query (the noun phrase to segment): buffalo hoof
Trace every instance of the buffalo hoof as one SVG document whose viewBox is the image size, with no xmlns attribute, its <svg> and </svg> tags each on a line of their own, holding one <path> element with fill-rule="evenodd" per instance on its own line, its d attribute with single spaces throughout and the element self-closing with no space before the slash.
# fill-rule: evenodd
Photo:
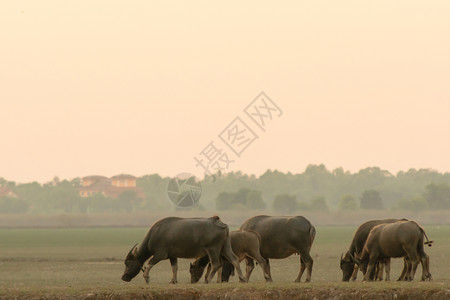
<svg viewBox="0 0 450 300">
<path fill-rule="evenodd" d="M 428 273 L 428 274 L 422 277 L 421 280 L 422 281 L 432 281 L 432 277 L 430 273 Z"/>
<path fill-rule="evenodd" d="M 272 278 L 265 278 L 266 283 L 273 282 Z"/>
<path fill-rule="evenodd" d="M 170 284 L 177 284 L 178 282 L 177 281 L 172 279 L 169 283 Z"/>
<path fill-rule="evenodd" d="M 247 283 L 247 281 L 245 279 L 239 278 L 239 282 L 242 283 Z"/>
</svg>

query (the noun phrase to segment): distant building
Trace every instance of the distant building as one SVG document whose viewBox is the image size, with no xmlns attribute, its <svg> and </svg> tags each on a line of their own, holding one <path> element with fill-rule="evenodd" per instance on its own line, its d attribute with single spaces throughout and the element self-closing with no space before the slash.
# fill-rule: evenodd
<svg viewBox="0 0 450 300">
<path fill-rule="evenodd" d="M 84 177 L 81 181 L 81 186 L 79 190 L 80 196 L 84 197 L 88 197 L 98 193 L 100 193 L 107 197 L 113 198 L 117 198 L 122 192 L 126 191 L 131 190 L 136 192 L 138 198 L 145 198 L 145 195 L 140 188 L 136 186 L 136 177 L 126 174 L 121 174 L 108 178 L 104 176 L 96 176 L 98 175 Z"/>
<path fill-rule="evenodd" d="M 19 198 L 19 196 L 12 191 L 12 190 L 7 187 L 1 187 L 0 185 L 0 197 L 8 197 Z"/>
</svg>

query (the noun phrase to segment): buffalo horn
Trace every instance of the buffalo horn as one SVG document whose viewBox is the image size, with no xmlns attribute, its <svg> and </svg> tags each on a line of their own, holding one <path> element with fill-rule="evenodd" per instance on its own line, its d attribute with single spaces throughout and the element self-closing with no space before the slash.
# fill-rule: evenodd
<svg viewBox="0 0 450 300">
<path fill-rule="evenodd" d="M 134 255 L 134 252 L 133 251 L 137 245 L 136 243 L 130 250 L 128 254 L 129 255 Z"/>
<path fill-rule="evenodd" d="M 353 262 L 359 266 L 360 264 L 360 263 L 350 252 L 349 255 L 350 253 L 350 258 L 351 258 Z"/>
<path fill-rule="evenodd" d="M 137 244 L 133 247 L 132 252 L 133 256 L 138 257 L 138 251 L 137 253 L 138 248 L 137 250 Z"/>
</svg>

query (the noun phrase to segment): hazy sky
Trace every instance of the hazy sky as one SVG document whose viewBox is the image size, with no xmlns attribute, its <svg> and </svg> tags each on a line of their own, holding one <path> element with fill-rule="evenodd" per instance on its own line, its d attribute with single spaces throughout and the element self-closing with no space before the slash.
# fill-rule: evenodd
<svg viewBox="0 0 450 300">
<path fill-rule="evenodd" d="M 450 172 L 450 1 L 225 1 L 31 1 L 3 1 L 0 5 L 0 177 L 20 182 L 51 180 L 55 176 L 67 179 L 95 174 L 109 176 L 125 172 L 139 176 L 150 173 L 172 176 L 181 172 L 202 173 L 193 160 L 212 140 L 235 160 L 229 169 L 260 175 L 268 168 L 302 173 L 307 165 L 323 163 L 330 169 L 342 167 L 353 172 L 369 166 L 378 166 L 394 173 L 411 168 L 432 168 L 442 172 Z M 239 115 L 260 136 L 238 158 L 217 137 Z M 283 115 L 270 121 L 264 134 L 244 116 L 243 110 L 263 90 L 283 111 Z"/>
</svg>

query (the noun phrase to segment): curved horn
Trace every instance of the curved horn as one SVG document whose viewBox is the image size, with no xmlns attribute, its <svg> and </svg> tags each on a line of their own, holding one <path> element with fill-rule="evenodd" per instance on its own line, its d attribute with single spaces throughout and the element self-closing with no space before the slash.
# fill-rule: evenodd
<svg viewBox="0 0 450 300">
<path fill-rule="evenodd" d="M 360 265 L 360 261 L 358 260 L 349 252 L 350 258 L 351 258 L 353 262 L 359 266 Z"/>
<path fill-rule="evenodd" d="M 133 256 L 138 257 L 138 251 L 137 244 L 133 247 L 132 252 Z"/>
<path fill-rule="evenodd" d="M 130 250 L 128 254 L 129 255 L 134 255 L 133 249 L 134 250 L 136 248 L 137 244 L 137 242 Z"/>
</svg>

